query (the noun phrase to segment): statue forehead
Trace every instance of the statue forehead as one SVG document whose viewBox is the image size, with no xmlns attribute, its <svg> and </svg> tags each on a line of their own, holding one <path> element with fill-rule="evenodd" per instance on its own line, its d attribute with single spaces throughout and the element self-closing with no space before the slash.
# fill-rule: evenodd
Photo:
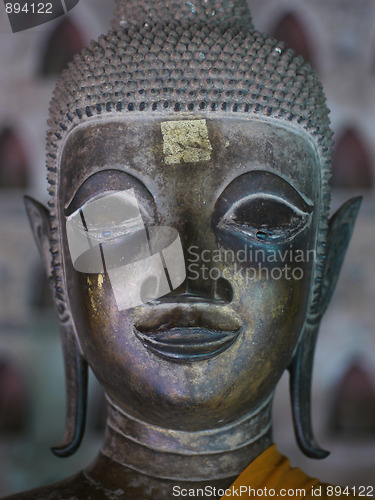
<svg viewBox="0 0 375 500">
<path fill-rule="evenodd" d="M 182 115 L 170 117 L 162 116 L 145 116 L 141 113 L 136 116 L 121 118 L 108 117 L 89 121 L 73 130 L 65 140 L 61 157 L 60 174 L 60 189 L 66 190 L 64 198 L 69 201 L 79 186 L 89 177 L 96 172 L 108 169 L 122 170 L 139 178 L 149 187 L 158 179 L 185 177 L 188 172 L 201 173 L 208 180 L 207 175 L 215 183 L 229 182 L 239 175 L 248 171 L 259 169 L 276 173 L 287 180 L 312 201 L 317 192 L 320 181 L 320 166 L 316 148 L 309 135 L 299 128 L 271 119 L 263 119 L 223 115 L 218 117 Z M 63 175 L 69 172 L 74 173 L 74 182 L 70 175 Z"/>
</svg>

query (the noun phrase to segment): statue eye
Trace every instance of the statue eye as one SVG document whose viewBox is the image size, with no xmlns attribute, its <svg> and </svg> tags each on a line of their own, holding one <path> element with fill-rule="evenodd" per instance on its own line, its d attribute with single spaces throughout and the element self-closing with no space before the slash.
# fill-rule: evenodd
<svg viewBox="0 0 375 500">
<path fill-rule="evenodd" d="M 279 243 L 286 241 L 292 238 L 303 229 L 310 218 L 310 214 L 302 211 L 285 200 L 273 195 L 264 194 L 260 195 L 252 195 L 237 202 L 231 208 L 224 216 L 219 223 L 220 228 L 234 231 L 243 235 L 261 242 L 270 243 L 274 242 Z"/>
<path fill-rule="evenodd" d="M 97 240 L 103 242 L 113 240 L 144 228 L 140 207 L 134 194 L 134 190 L 131 189 L 126 191 L 106 193 L 104 196 L 91 200 L 85 204 L 68 218 L 68 225 L 75 228 L 76 233 L 83 232 L 92 240 Z"/>
</svg>

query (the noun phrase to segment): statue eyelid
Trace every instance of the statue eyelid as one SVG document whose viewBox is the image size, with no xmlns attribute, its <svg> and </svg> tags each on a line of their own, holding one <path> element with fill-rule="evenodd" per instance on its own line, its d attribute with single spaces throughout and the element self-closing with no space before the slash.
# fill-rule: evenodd
<svg viewBox="0 0 375 500">
<path fill-rule="evenodd" d="M 285 199 L 275 195 L 266 193 L 259 193 L 249 195 L 239 200 L 233 204 L 219 221 L 218 226 L 220 229 L 227 230 L 238 233 L 245 237 L 250 238 L 263 243 L 283 243 L 292 239 L 300 232 L 304 229 L 311 219 L 313 207 L 308 205 L 306 211 L 302 210 L 292 203 Z"/>
<path fill-rule="evenodd" d="M 72 217 L 73 215 L 83 211 L 91 204 L 107 197 L 114 194 L 119 193 L 126 191 L 126 190 L 110 190 L 97 194 L 90 198 L 82 200 L 77 199 L 78 190 L 67 208 L 64 211 L 64 215 L 68 218 Z M 141 197 L 136 198 L 138 207 L 144 223 L 148 225 L 154 224 L 154 217 L 145 206 L 142 202 Z"/>
<path fill-rule="evenodd" d="M 82 182 L 66 202 L 64 212 L 64 214 L 67 218 L 80 209 L 84 209 L 88 203 L 94 202 L 99 199 L 113 194 L 134 190 L 134 195 L 137 201 L 144 223 L 152 225 L 156 223 L 157 216 L 154 197 L 144 184 L 137 178 L 131 174 L 122 170 L 110 168 L 102 170 L 91 175 Z"/>
<path fill-rule="evenodd" d="M 152 219 L 139 202 L 133 189 L 119 191 L 110 191 L 102 193 L 86 201 L 76 210 L 71 214 L 67 216 L 67 222 L 70 231 L 74 231 L 77 236 L 85 234 L 94 242 L 95 241 L 102 243 L 106 241 L 114 241 L 135 233 L 145 228 L 145 224 L 152 222 Z"/>
</svg>

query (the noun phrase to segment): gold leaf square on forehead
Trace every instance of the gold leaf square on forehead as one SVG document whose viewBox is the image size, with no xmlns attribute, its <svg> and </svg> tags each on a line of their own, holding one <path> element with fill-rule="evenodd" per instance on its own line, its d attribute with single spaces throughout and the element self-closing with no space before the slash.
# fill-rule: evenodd
<svg viewBox="0 0 375 500">
<path fill-rule="evenodd" d="M 161 123 L 161 129 L 163 137 L 163 151 L 166 164 L 190 163 L 194 163 L 202 161 L 207 161 L 211 159 L 212 146 L 208 136 L 208 132 L 206 120 L 192 120 L 166 121 Z"/>
</svg>

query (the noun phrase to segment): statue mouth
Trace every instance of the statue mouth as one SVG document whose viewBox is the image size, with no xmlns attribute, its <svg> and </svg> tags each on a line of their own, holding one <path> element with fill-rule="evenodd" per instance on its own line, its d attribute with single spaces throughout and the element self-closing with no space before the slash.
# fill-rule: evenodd
<svg viewBox="0 0 375 500">
<path fill-rule="evenodd" d="M 170 302 L 166 301 L 159 301 L 158 305 L 150 307 L 150 311 L 142 319 L 136 323 L 134 331 L 137 338 L 142 342 L 145 347 L 155 354 L 169 360 L 180 362 L 189 362 L 205 360 L 222 352 L 231 346 L 239 335 L 242 329 L 242 324 L 236 314 L 229 307 L 216 305 L 214 301 L 196 302 L 191 299 L 187 301 Z"/>
</svg>

